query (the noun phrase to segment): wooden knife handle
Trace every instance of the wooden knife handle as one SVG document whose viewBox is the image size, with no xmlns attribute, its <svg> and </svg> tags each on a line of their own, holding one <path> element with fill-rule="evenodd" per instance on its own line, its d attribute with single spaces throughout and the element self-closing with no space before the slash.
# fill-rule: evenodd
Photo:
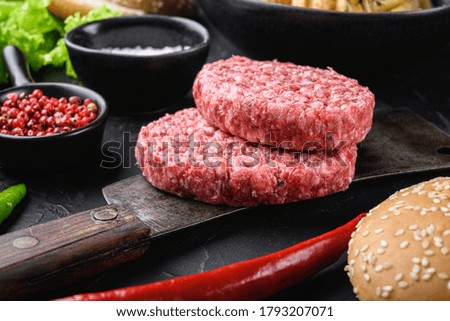
<svg viewBox="0 0 450 321">
<path fill-rule="evenodd" d="M 73 215 L 0 236 L 0 300 L 13 300 L 29 298 L 39 299 L 36 295 L 52 291 L 116 266 L 140 257 L 148 249 L 150 229 L 145 225 L 131 212 L 116 205 L 109 205 Z"/>
</svg>

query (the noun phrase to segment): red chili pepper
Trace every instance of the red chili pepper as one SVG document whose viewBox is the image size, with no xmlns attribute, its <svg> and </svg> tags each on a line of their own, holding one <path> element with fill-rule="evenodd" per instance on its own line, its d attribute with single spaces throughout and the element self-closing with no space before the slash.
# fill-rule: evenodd
<svg viewBox="0 0 450 321">
<path fill-rule="evenodd" d="M 359 221 L 366 213 L 363 213 L 344 225 L 317 237 L 312 238 L 280 251 L 257 258 L 221 267 L 214 270 L 143 285 L 124 288 L 95 293 L 80 294 L 64 298 L 59 300 L 97 301 L 104 300 L 222 300 L 256 300 L 265 298 L 298 282 L 318 272 L 327 266 L 335 262 L 347 248 L 351 235 Z"/>
</svg>

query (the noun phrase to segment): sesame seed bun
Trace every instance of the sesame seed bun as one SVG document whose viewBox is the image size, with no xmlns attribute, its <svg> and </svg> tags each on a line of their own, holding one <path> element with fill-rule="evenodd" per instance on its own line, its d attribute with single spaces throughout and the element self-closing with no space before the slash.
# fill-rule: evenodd
<svg viewBox="0 0 450 321">
<path fill-rule="evenodd" d="M 359 223 L 349 243 L 347 271 L 357 297 L 362 300 L 450 300 L 450 177 L 440 177 L 398 191 L 369 212 Z"/>
</svg>

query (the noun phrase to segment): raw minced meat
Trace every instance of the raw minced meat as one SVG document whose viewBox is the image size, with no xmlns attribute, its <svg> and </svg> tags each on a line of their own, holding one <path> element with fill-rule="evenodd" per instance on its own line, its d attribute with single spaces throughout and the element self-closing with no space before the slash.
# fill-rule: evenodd
<svg viewBox="0 0 450 321">
<path fill-rule="evenodd" d="M 222 131 L 208 124 L 195 108 L 188 108 L 163 117 L 141 128 L 136 149 L 136 157 L 144 175 L 151 184 L 160 189 L 183 197 L 187 197 L 214 204 L 227 204 L 233 206 L 252 206 L 262 204 L 277 204 L 319 197 L 345 190 L 351 182 L 354 175 L 357 152 L 355 144 L 337 144 L 328 151 L 316 152 L 305 152 L 289 151 L 260 144 L 251 143 Z"/>
<path fill-rule="evenodd" d="M 327 139 L 333 138 L 334 142 L 344 141 L 348 144 L 355 144 L 363 140 L 371 128 L 375 99 L 369 89 L 358 84 L 357 80 L 348 78 L 330 69 L 322 69 L 274 61 L 257 61 L 242 57 L 236 56 L 226 60 L 222 60 L 205 65 L 196 78 L 193 88 L 194 99 L 198 109 L 208 122 L 226 132 L 250 141 L 297 150 L 302 150 L 311 145 L 325 147 Z"/>
</svg>

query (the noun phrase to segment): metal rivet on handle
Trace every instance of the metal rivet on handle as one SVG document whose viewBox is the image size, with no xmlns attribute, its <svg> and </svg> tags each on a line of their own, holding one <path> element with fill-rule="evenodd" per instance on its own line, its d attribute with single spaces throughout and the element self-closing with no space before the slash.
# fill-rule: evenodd
<svg viewBox="0 0 450 321">
<path fill-rule="evenodd" d="M 39 240 L 37 238 L 30 236 L 23 236 L 25 237 L 20 237 L 16 239 L 13 241 L 13 245 L 15 248 L 22 249 L 26 249 L 31 248 L 35 246 L 39 243 Z"/>
<path fill-rule="evenodd" d="M 96 220 L 101 221 L 108 221 L 116 219 L 118 216 L 118 210 L 116 209 L 110 208 L 102 210 L 94 211 L 91 212 L 91 216 Z"/>
</svg>

